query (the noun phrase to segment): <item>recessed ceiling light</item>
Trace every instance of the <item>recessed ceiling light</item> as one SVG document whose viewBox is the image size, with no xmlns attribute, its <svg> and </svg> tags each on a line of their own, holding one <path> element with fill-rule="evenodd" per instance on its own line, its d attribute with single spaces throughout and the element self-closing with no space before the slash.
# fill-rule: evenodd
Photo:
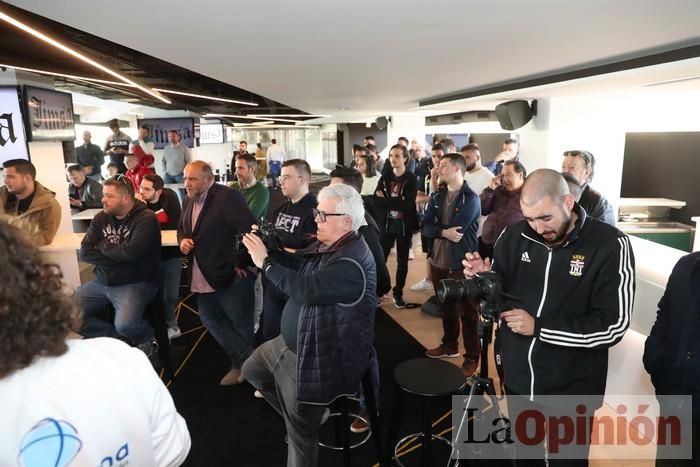
<svg viewBox="0 0 700 467">
<path fill-rule="evenodd" d="M 152 96 L 165 103 L 170 104 L 169 100 L 157 92 L 141 85 L 104 66 L 103 65 L 60 42 L 21 22 L 1 11 L 0 12 L 0 19 L 30 34 L 35 37 L 60 50 L 122 81 L 131 84 L 140 90 Z"/>
<path fill-rule="evenodd" d="M 274 125 L 274 121 L 258 121 L 260 122 L 246 123 L 233 123 L 234 128 L 235 127 L 244 127 L 256 125 L 258 126 L 261 125 Z"/>
<path fill-rule="evenodd" d="M 124 86 L 129 87 L 137 87 L 131 84 L 120 82 L 99 79 L 86 77 L 43 70 L 29 68 L 17 66 L 12 65 L 0 64 L 0 67 L 10 68 L 12 69 L 40 74 L 44 74 L 54 76 L 62 77 L 79 80 L 87 81 L 105 84 L 114 85 Z"/>
<path fill-rule="evenodd" d="M 251 102 L 230 99 L 204 95 L 196 94 L 180 91 L 171 90 L 159 88 L 154 88 L 155 91 L 166 93 L 198 98 L 230 103 L 253 106 L 258 106 L 259 104 Z"/>
<path fill-rule="evenodd" d="M 695 76 L 688 76 L 665 80 L 654 82 L 647 83 L 640 85 L 643 87 L 650 87 L 681 82 L 693 80 L 700 79 L 700 74 Z"/>
</svg>

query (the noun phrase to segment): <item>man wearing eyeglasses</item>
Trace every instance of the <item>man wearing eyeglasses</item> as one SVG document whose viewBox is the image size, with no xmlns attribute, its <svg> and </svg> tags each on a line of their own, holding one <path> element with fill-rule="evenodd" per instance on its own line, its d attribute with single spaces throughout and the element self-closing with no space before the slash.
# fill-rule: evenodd
<svg viewBox="0 0 700 467">
<path fill-rule="evenodd" d="M 103 210 L 94 217 L 82 242 L 79 254 L 80 260 L 95 265 L 96 279 L 79 287 L 76 292 L 77 299 L 84 310 L 85 315 L 82 334 L 87 337 L 122 337 L 151 356 L 155 349 L 153 329 L 143 318 L 144 311 L 157 292 L 161 277 L 160 263 L 161 245 L 160 228 L 155 214 L 147 208 L 145 204 L 136 200 L 133 187 L 129 179 L 121 174 L 104 182 L 102 202 Z M 114 305 L 115 315 L 113 323 L 101 319 L 103 308 L 109 304 Z"/>
<path fill-rule="evenodd" d="M 284 418 L 288 437 L 288 466 L 316 466 L 318 459 L 318 433 L 326 406 L 340 396 L 355 393 L 362 377 L 369 365 L 374 332 L 374 315 L 376 304 L 376 271 L 373 255 L 357 231 L 365 223 L 362 197 L 353 187 L 338 184 L 323 188 L 319 194 L 319 204 L 315 214 L 318 241 L 304 251 L 304 262 L 299 270 L 288 268 L 271 258 L 259 237 L 249 234 L 243 240 L 255 264 L 265 272 L 268 281 L 288 297 L 283 311 L 281 335 L 261 345 L 244 364 L 242 374 Z"/>
<path fill-rule="evenodd" d="M 310 167 L 306 161 L 299 159 L 293 159 L 284 162 L 281 169 L 280 184 L 282 194 L 287 198 L 284 203 L 277 208 L 272 217 L 279 240 L 280 249 L 298 250 L 306 247 L 316 241 L 316 230 L 317 226 L 314 220 L 313 210 L 318 204 L 315 195 L 309 192 L 309 182 L 311 174 Z M 264 288 L 262 336 L 264 340 L 269 340 L 279 335 L 281 314 L 287 298 L 273 285 L 266 281 Z M 279 251 L 277 259 L 288 267 L 293 267 L 296 262 Z"/>
<path fill-rule="evenodd" d="M 585 210 L 588 216 L 606 223 L 613 226 L 615 225 L 615 215 L 612 206 L 602 194 L 590 187 L 590 184 L 593 178 L 595 169 L 595 158 L 591 152 L 574 150 L 564 152 L 564 158 L 562 162 L 562 173 L 571 175 L 576 179 L 581 189 L 579 198 L 575 200 Z"/>
<path fill-rule="evenodd" d="M 181 253 L 189 258 L 190 290 L 196 294 L 200 319 L 231 360 L 228 371 L 220 381 L 221 386 L 237 385 L 241 366 L 253 350 L 254 338 L 254 293 L 255 271 L 247 253 L 236 247 L 236 238 L 242 234 L 250 231 L 255 219 L 247 205 L 242 194 L 230 187 L 215 183 L 211 166 L 203 161 L 193 161 L 184 168 L 184 183 L 187 196 L 184 202 L 177 235 Z"/>
</svg>

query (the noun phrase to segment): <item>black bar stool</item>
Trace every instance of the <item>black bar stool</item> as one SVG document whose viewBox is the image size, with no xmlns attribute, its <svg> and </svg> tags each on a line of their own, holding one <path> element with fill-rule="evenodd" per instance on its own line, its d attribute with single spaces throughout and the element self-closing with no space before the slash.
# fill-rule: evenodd
<svg viewBox="0 0 700 467">
<path fill-rule="evenodd" d="M 346 467 L 351 467 L 351 450 L 364 444 L 372 437 L 374 441 L 376 455 L 377 455 L 380 467 L 388 466 L 382 457 L 384 453 L 383 446 L 381 440 L 381 432 L 380 421 L 377 408 L 377 402 L 374 396 L 374 386 L 372 382 L 371 369 L 370 364 L 361 381 L 367 405 L 370 421 L 366 420 L 358 414 L 350 413 L 348 401 L 349 396 L 342 396 L 336 399 L 333 404 L 334 407 L 328 419 L 335 418 L 335 440 L 336 444 L 332 444 L 319 441 L 319 445 L 326 448 L 338 451 L 343 451 L 343 465 Z M 365 435 L 357 442 L 350 444 L 350 420 L 358 419 L 369 423 L 369 428 Z"/>
<path fill-rule="evenodd" d="M 395 388 L 394 406 L 391 419 L 389 439 L 393 448 L 394 462 L 403 467 L 398 455 L 399 447 L 409 439 L 422 438 L 422 466 L 426 467 L 430 466 L 432 453 L 431 440 L 439 440 L 453 446 L 449 439 L 433 434 L 430 412 L 431 401 L 437 398 L 444 398 L 463 393 L 467 387 L 466 379 L 462 370 L 458 367 L 442 360 L 426 358 L 418 358 L 403 362 L 397 366 L 394 372 Z M 409 434 L 397 442 L 398 432 L 407 394 L 418 398 L 422 403 L 422 432 Z"/>
</svg>

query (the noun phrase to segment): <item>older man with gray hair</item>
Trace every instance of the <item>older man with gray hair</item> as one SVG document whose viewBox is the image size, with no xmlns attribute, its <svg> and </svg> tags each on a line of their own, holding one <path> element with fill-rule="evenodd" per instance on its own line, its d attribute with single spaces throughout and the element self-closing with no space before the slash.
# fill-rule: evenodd
<svg viewBox="0 0 700 467">
<path fill-rule="evenodd" d="M 369 248 L 357 231 L 365 223 L 363 201 L 355 189 L 346 185 L 332 185 L 320 190 L 318 208 L 314 210 L 318 241 L 299 253 L 304 259 L 299 271 L 284 267 L 269 257 L 262 241 L 255 234 L 247 234 L 243 241 L 256 265 L 264 271 L 268 280 L 289 297 L 283 310 L 280 336 L 261 345 L 243 365 L 242 374 L 284 418 L 288 435 L 288 466 L 317 466 L 319 429 L 326 406 L 340 396 L 354 394 L 369 364 L 374 333 L 374 316 L 376 304 L 376 266 Z"/>
</svg>

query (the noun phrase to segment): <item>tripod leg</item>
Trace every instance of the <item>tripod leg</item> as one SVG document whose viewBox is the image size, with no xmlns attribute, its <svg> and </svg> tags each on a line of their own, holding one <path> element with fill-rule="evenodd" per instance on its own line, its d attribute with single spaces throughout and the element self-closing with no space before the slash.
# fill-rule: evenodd
<svg viewBox="0 0 700 467">
<path fill-rule="evenodd" d="M 465 423 L 467 421 L 468 409 L 472 408 L 476 397 L 483 395 L 483 387 L 479 381 L 476 378 L 471 386 L 469 393 L 467 396 L 467 401 L 465 405 L 459 425 L 456 432 L 453 432 L 453 443 L 449 459 L 446 467 L 450 467 L 452 463 L 453 458 L 458 450 L 457 446 L 460 441 Z"/>
</svg>

